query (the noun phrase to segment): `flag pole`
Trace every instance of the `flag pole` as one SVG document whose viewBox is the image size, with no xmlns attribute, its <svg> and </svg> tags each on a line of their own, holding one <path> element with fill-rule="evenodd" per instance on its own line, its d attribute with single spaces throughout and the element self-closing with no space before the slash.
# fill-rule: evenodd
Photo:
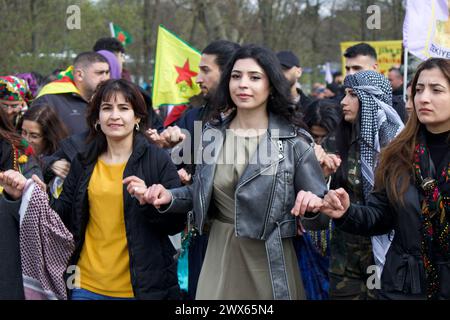
<svg viewBox="0 0 450 320">
<path fill-rule="evenodd" d="M 115 34 L 113 24 L 111 21 L 109 24 L 110 31 L 111 33 L 111 37 L 115 37 Z"/>
<path fill-rule="evenodd" d="M 406 104 L 407 83 L 408 79 L 408 54 L 409 52 L 408 47 L 405 47 L 404 50 L 404 71 L 403 90 L 403 100 Z"/>
</svg>

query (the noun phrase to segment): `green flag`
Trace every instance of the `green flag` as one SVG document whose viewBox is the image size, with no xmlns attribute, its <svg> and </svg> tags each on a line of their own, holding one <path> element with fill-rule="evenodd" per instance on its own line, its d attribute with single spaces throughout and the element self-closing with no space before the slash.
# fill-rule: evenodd
<svg viewBox="0 0 450 320">
<path fill-rule="evenodd" d="M 153 106 L 157 108 L 162 105 L 180 105 L 189 103 L 189 98 L 202 92 L 195 80 L 198 73 L 201 53 L 181 39 L 176 35 L 161 25 L 158 27 L 158 35 L 157 39 L 152 96 Z"/>
<path fill-rule="evenodd" d="M 125 46 L 131 44 L 133 41 L 133 39 L 129 33 L 124 30 L 120 27 L 114 24 L 112 24 L 113 36 L 117 39 Z"/>
</svg>

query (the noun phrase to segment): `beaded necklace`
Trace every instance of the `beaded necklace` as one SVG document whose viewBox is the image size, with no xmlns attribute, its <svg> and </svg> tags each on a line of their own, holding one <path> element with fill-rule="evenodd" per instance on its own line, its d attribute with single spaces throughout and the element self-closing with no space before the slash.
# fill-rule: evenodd
<svg viewBox="0 0 450 320">
<path fill-rule="evenodd" d="M 33 149 L 25 139 L 23 139 L 22 138 L 20 146 L 24 149 L 23 155 L 16 146 L 12 145 L 12 152 L 13 166 L 13 170 L 17 171 L 21 173 L 22 173 L 22 169 L 21 165 L 22 165 L 28 162 L 28 157 L 33 155 L 34 153 Z"/>
<path fill-rule="evenodd" d="M 415 146 L 414 161 L 414 167 L 416 183 L 424 196 L 421 209 L 422 209 L 421 219 L 422 225 L 422 239 L 421 244 L 424 267 L 426 272 L 427 290 L 427 299 L 436 299 L 440 289 L 440 283 L 439 272 L 436 266 L 436 258 L 439 257 L 446 259 L 450 259 L 449 245 L 450 241 L 449 232 L 449 226 L 450 198 L 448 194 L 443 194 L 442 189 L 443 186 L 450 183 L 450 163 L 444 168 L 436 180 L 431 177 L 430 168 L 425 165 L 430 158 L 428 149 L 425 144 L 421 143 Z"/>
</svg>

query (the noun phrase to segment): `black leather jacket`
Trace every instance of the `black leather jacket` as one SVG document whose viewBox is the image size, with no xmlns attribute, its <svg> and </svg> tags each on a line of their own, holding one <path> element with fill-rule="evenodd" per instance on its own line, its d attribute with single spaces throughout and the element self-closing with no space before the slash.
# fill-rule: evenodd
<svg viewBox="0 0 450 320">
<path fill-rule="evenodd" d="M 310 191 L 322 197 L 327 189 L 322 171 L 314 153 L 312 138 L 306 133 L 275 114 L 269 114 L 269 126 L 267 134 L 262 139 L 255 154 L 240 178 L 235 190 L 235 231 L 237 236 L 261 240 L 265 241 L 267 250 L 274 294 L 274 299 L 290 299 L 287 281 L 281 239 L 295 236 L 297 228 L 296 218 L 290 213 L 295 201 L 297 193 L 301 190 Z M 209 218 L 208 213 L 210 208 L 213 186 L 215 166 L 222 147 L 226 129 L 232 119 L 225 119 L 220 125 L 216 126 L 209 124 L 205 126 L 202 140 L 204 157 L 211 153 L 211 159 L 202 158 L 204 163 L 197 165 L 196 172 L 192 185 L 171 190 L 173 199 L 171 204 L 162 212 L 186 212 L 193 209 L 196 226 L 202 234 L 206 222 Z M 309 214 L 302 223 L 305 227 L 311 229 L 327 228 L 328 220 L 325 216 L 315 214 Z M 261 150 L 270 157 L 257 157 Z"/>
</svg>

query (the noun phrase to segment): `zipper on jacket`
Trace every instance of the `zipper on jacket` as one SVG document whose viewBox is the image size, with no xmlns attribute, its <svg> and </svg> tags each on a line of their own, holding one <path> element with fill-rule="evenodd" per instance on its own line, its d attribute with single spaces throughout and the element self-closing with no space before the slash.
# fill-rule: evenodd
<svg viewBox="0 0 450 320">
<path fill-rule="evenodd" d="M 275 187 L 276 183 L 276 174 L 273 176 L 275 177 L 273 180 L 271 189 L 269 201 L 268 208 L 265 215 L 265 219 L 263 232 L 260 236 L 261 239 L 263 235 L 264 235 L 266 231 L 269 218 L 270 214 L 271 207 L 273 202 L 274 192 Z"/>
<path fill-rule="evenodd" d="M 206 214 L 204 207 L 205 207 L 203 195 L 203 187 L 201 183 L 201 176 L 200 179 L 197 181 L 199 181 L 200 191 L 200 201 L 201 219 L 199 228 L 199 232 L 202 234 L 203 234 L 203 229 L 204 221 Z"/>
</svg>

